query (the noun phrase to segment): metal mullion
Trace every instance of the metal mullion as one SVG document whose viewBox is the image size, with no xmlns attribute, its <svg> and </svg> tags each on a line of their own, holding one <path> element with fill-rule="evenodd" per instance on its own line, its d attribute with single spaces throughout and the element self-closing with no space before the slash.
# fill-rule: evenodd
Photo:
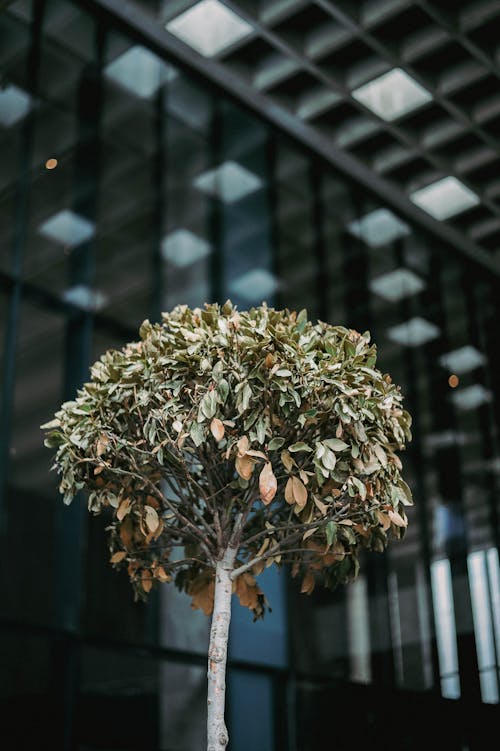
<svg viewBox="0 0 500 751">
<path fill-rule="evenodd" d="M 64 751 L 72 751 L 77 745 L 77 717 L 80 687 L 81 661 L 81 640 L 84 604 L 85 566 L 87 513 L 82 492 L 79 492 L 70 508 L 63 508 L 59 502 L 55 509 L 53 546 L 56 565 L 54 588 L 54 618 L 64 632 L 51 643 L 51 680 L 50 691 L 53 705 L 56 746 Z M 75 155 L 74 194 L 73 206 L 76 212 L 92 220 L 96 218 L 101 161 L 100 156 L 100 133 L 102 110 L 102 72 L 106 31 L 103 26 L 94 24 L 94 58 L 85 68 L 80 79 L 77 95 L 78 134 Z M 88 374 L 93 338 L 93 312 L 84 310 L 72 311 L 67 317 L 64 360 L 65 365 L 63 399 L 71 399 Z M 68 285 L 93 286 L 96 270 L 95 237 L 73 249 L 68 266 Z"/>
<path fill-rule="evenodd" d="M 276 279 L 281 279 L 280 249 L 281 241 L 281 235 L 278 216 L 279 198 L 279 188 L 276 169 L 277 161 L 278 139 L 277 134 L 272 127 L 267 140 L 266 148 L 267 184 L 268 185 L 267 192 L 269 208 L 270 224 L 271 260 L 271 272 Z M 278 287 L 274 293 L 274 304 L 277 309 L 282 308 L 282 298 L 281 287 Z"/>
<path fill-rule="evenodd" d="M 29 220 L 31 189 L 30 166 L 33 153 L 36 110 L 33 106 L 26 117 L 22 127 L 19 154 L 19 176 L 16 188 L 17 198 L 14 220 L 14 228 L 11 261 L 12 267 L 10 293 L 5 327 L 5 338 L 3 358 L 3 383 L 0 395 L 0 542 L 3 547 L 3 539 L 7 531 L 7 487 L 15 390 L 16 360 L 20 329 L 21 309 L 24 294 L 22 278 Z M 27 72 L 27 80 L 31 82 L 31 96 L 35 102 L 39 83 L 41 32 L 45 8 L 45 0 L 32 0 L 30 46 L 26 62 Z"/>
<path fill-rule="evenodd" d="M 451 451 L 447 449 L 443 454 L 448 457 L 449 466 L 453 466 L 453 475 L 456 479 L 454 486 L 448 486 L 444 481 L 441 465 L 436 461 L 438 489 L 442 497 L 452 501 L 459 513 L 464 526 L 459 545 L 455 543 L 445 553 L 450 565 L 451 573 L 453 602 L 456 607 L 459 594 L 466 599 L 466 610 L 472 627 L 470 632 L 456 630 L 456 640 L 459 676 L 462 696 L 470 700 L 480 699 L 479 672 L 477 657 L 476 637 L 473 624 L 472 606 L 468 576 L 467 558 L 469 546 L 467 529 L 465 525 L 465 511 L 463 493 L 462 455 L 456 442 Z M 442 276 L 442 259 L 432 253 L 428 279 L 428 285 L 422 296 L 427 298 L 430 304 L 434 303 L 437 313 L 430 319 L 441 329 L 441 336 L 425 346 L 428 373 L 434 373 L 438 354 L 449 349 L 446 314 Z M 438 431 L 443 428 L 451 428 L 455 433 L 457 421 L 455 410 L 448 402 L 445 381 L 440 389 L 430 382 L 432 429 Z M 457 585 L 462 575 L 467 585 L 465 592 L 457 592 Z"/>
<path fill-rule="evenodd" d="M 312 200 L 312 213 L 314 244 L 313 250 L 316 264 L 316 295 L 317 305 L 316 316 L 323 321 L 328 321 L 329 303 L 328 297 L 329 279 L 325 233 L 325 212 L 323 191 L 324 185 L 322 169 L 317 160 L 312 160 L 310 165 L 309 176 Z"/>
<path fill-rule="evenodd" d="M 432 554 L 430 542 L 432 538 L 432 527 L 429 521 L 429 508 L 427 502 L 428 494 L 425 487 L 424 474 L 421 470 L 424 465 L 424 457 L 422 449 L 423 441 L 423 434 L 420 417 L 422 413 L 422 407 L 420 403 L 417 382 L 416 358 L 412 348 L 407 348 L 405 355 L 402 359 L 406 382 L 405 387 L 405 398 L 408 402 L 408 407 L 412 417 L 412 434 L 413 438 L 410 455 L 415 471 L 415 482 L 417 493 L 416 511 L 420 528 L 419 545 L 422 554 L 423 572 L 425 583 L 425 601 L 430 620 L 429 627 L 431 638 L 430 652 L 433 683 L 433 689 L 439 691 L 441 676 L 440 677 L 435 625 L 434 604 L 432 596 L 431 564 L 432 560 Z M 398 304 L 398 316 L 400 321 L 407 320 L 409 313 L 408 299 L 403 298 Z M 398 267 L 405 267 L 404 254 L 401 241 L 395 247 L 395 254 Z M 414 567 L 415 577 L 415 588 L 417 587 L 416 574 L 416 567 Z"/>
<path fill-rule="evenodd" d="M 225 270 L 224 257 L 224 237 L 223 206 L 220 198 L 216 195 L 209 195 L 209 212 L 208 227 L 210 244 L 212 249 L 209 258 L 209 279 L 210 301 L 223 305 L 225 293 L 224 274 Z M 212 107 L 209 143 L 211 165 L 214 169 L 219 166 L 223 158 L 224 150 L 224 135 L 223 104 L 217 93 L 212 96 Z"/>
</svg>

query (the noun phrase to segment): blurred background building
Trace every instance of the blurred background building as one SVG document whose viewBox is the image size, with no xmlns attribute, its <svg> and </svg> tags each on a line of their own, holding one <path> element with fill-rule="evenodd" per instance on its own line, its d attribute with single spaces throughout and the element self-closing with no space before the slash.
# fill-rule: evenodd
<svg viewBox="0 0 500 751">
<path fill-rule="evenodd" d="M 242 308 L 262 302 L 308 310 L 311 317 L 371 332 L 379 348 L 379 366 L 402 385 L 414 422 L 414 441 L 405 458 L 405 473 L 416 500 L 405 542 L 365 558 L 360 579 L 346 589 L 301 596 L 286 576 L 265 572 L 273 613 L 255 625 L 248 611 L 235 607 L 230 653 L 228 716 L 232 751 L 296 751 L 436 748 L 469 751 L 494 747 L 500 716 L 499 424 L 500 80 L 500 3 L 496 0 L 87 0 L 2 0 L 0 7 L 0 269 L 1 385 L 0 421 L 0 681 L 3 736 L 14 749 L 201 751 L 204 747 L 207 619 L 169 586 L 153 594 L 148 605 L 134 603 L 127 577 L 110 569 L 105 538 L 106 518 L 90 518 L 83 503 L 63 508 L 39 428 L 87 377 L 89 364 L 107 349 L 134 339 L 140 322 L 180 303 L 196 305 L 229 297 Z"/>
</svg>

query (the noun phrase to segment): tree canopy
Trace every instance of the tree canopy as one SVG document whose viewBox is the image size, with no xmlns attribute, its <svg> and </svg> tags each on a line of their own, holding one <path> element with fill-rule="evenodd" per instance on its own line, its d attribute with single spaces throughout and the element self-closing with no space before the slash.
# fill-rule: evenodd
<svg viewBox="0 0 500 751">
<path fill-rule="evenodd" d="M 411 416 L 403 409 L 400 388 L 376 368 L 376 351 L 368 333 L 308 320 L 305 312 L 279 311 L 264 305 L 240 312 L 228 301 L 225 305 L 210 304 L 201 309 L 178 306 L 155 325 L 146 320 L 140 328 L 140 340 L 104 354 L 91 368 L 91 378 L 78 392 L 75 400 L 65 403 L 47 425 L 46 445 L 57 449 L 55 464 L 66 504 L 82 489 L 88 491 L 89 509 L 96 514 L 108 508 L 111 563 L 127 569 L 137 596 L 145 597 L 155 583 L 172 581 L 208 614 L 212 611 L 215 565 L 229 545 L 237 550 L 234 588 L 241 602 L 260 617 L 267 603 L 255 577 L 268 565 L 290 563 L 293 574 L 302 576 L 302 591 L 310 593 L 318 580 L 331 587 L 358 575 L 360 550 L 383 550 L 390 535 L 401 537 L 407 525 L 405 506 L 411 504 L 411 492 L 402 478 L 398 453 L 410 439 Z"/>
</svg>

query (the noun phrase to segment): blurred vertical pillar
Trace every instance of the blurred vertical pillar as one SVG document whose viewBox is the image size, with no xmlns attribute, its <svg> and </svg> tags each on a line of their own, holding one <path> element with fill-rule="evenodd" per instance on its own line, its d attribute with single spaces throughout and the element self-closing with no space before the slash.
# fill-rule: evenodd
<svg viewBox="0 0 500 751">
<path fill-rule="evenodd" d="M 367 553 L 365 567 L 369 606 L 371 657 L 371 676 L 374 683 L 383 686 L 392 686 L 395 682 L 395 667 L 393 646 L 391 638 L 391 616 L 389 602 L 388 580 L 389 570 L 386 552 L 380 553 Z M 361 240 L 344 243 L 342 273 L 344 281 L 344 306 L 346 326 L 351 327 L 360 331 L 372 330 L 372 315 L 370 307 L 371 296 L 368 286 L 369 259 L 365 243 Z M 367 210 L 363 204 L 363 196 L 354 192 L 352 200 L 356 210 L 355 215 L 361 218 Z"/>
<path fill-rule="evenodd" d="M 402 361 L 405 374 L 406 390 L 406 406 L 412 417 L 412 442 L 409 448 L 409 458 L 413 465 L 414 473 L 414 492 L 416 503 L 416 512 L 420 529 L 419 539 L 420 559 L 420 568 L 413 566 L 413 572 L 405 571 L 408 581 L 402 581 L 401 586 L 415 587 L 418 593 L 421 625 L 421 641 L 420 646 L 423 668 L 423 678 L 425 687 L 439 691 L 440 679 L 438 655 L 436 638 L 431 576 L 432 544 L 432 526 L 430 522 L 431 514 L 424 479 L 423 432 L 420 418 L 422 410 L 417 381 L 418 368 L 415 353 L 409 346 Z M 394 243 L 397 268 L 405 268 L 405 262 L 402 241 Z M 408 299 L 403 297 L 399 303 L 399 316 L 401 321 L 408 319 Z M 429 639 L 427 643 L 422 641 L 427 632 L 427 627 Z"/>
<path fill-rule="evenodd" d="M 53 642 L 52 693 L 54 717 L 54 747 L 69 751 L 77 747 L 76 727 L 80 674 L 80 644 L 83 597 L 87 511 L 83 497 L 79 494 L 69 507 L 64 507 L 61 502 L 57 502 L 55 514 L 55 556 L 57 571 L 55 586 L 54 615 L 61 636 Z M 97 214 L 97 203 L 100 172 L 100 121 L 102 106 L 102 67 L 104 40 L 104 27 L 95 25 L 95 58 L 83 70 L 77 93 L 77 114 L 78 130 L 76 139 L 73 202 L 73 211 L 95 224 Z M 75 308 L 68 313 L 65 338 L 65 355 L 64 399 L 73 399 L 76 391 L 88 377 L 93 331 L 93 312 L 90 304 L 81 309 Z M 70 288 L 81 287 L 92 291 L 95 274 L 95 236 L 71 250 L 68 267 Z"/>
<path fill-rule="evenodd" d="M 41 31 L 46 4 L 45 0 L 32 0 L 30 40 L 30 45 L 26 63 L 26 79 L 31 99 L 31 106 L 23 124 L 20 142 L 18 175 L 16 186 L 13 244 L 11 250 L 11 266 L 12 286 L 9 293 L 5 326 L 5 336 L 3 358 L 3 371 L 1 379 L 0 411 L 0 549 L 5 550 L 4 540 L 7 533 L 7 492 L 10 444 L 15 391 L 15 378 L 17 345 L 19 336 L 22 298 L 23 291 L 22 284 L 23 267 L 29 220 L 31 188 L 31 170 L 33 154 L 36 113 L 35 105 L 39 83 Z"/>
<path fill-rule="evenodd" d="M 439 493 L 455 520 L 453 534 L 445 543 L 445 553 L 449 561 L 451 571 L 461 697 L 472 701 L 480 701 L 480 688 L 471 599 L 468 577 L 467 562 L 468 541 L 464 515 L 462 461 L 457 443 L 440 450 L 436 464 Z M 431 256 L 428 285 L 423 295 L 429 319 L 439 327 L 443 335 L 426 345 L 427 368 L 428 374 L 434 374 L 435 382 L 429 381 L 429 389 L 433 422 L 432 431 L 456 430 L 456 418 L 446 390 L 446 381 L 436 367 L 440 354 L 448 349 L 447 325 L 441 280 L 443 258 L 436 253 Z"/>
</svg>

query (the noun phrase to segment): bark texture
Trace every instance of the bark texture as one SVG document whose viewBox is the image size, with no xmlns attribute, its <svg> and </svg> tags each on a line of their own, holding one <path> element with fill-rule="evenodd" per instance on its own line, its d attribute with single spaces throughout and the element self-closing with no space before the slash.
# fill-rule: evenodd
<svg viewBox="0 0 500 751">
<path fill-rule="evenodd" d="M 228 548 L 216 567 L 214 605 L 211 628 L 208 656 L 207 743 L 207 751 L 225 751 L 229 739 L 224 719 L 225 703 L 225 686 L 228 636 L 231 613 L 231 607 L 232 585 L 231 574 L 233 570 L 236 553 L 236 549 Z"/>
</svg>

